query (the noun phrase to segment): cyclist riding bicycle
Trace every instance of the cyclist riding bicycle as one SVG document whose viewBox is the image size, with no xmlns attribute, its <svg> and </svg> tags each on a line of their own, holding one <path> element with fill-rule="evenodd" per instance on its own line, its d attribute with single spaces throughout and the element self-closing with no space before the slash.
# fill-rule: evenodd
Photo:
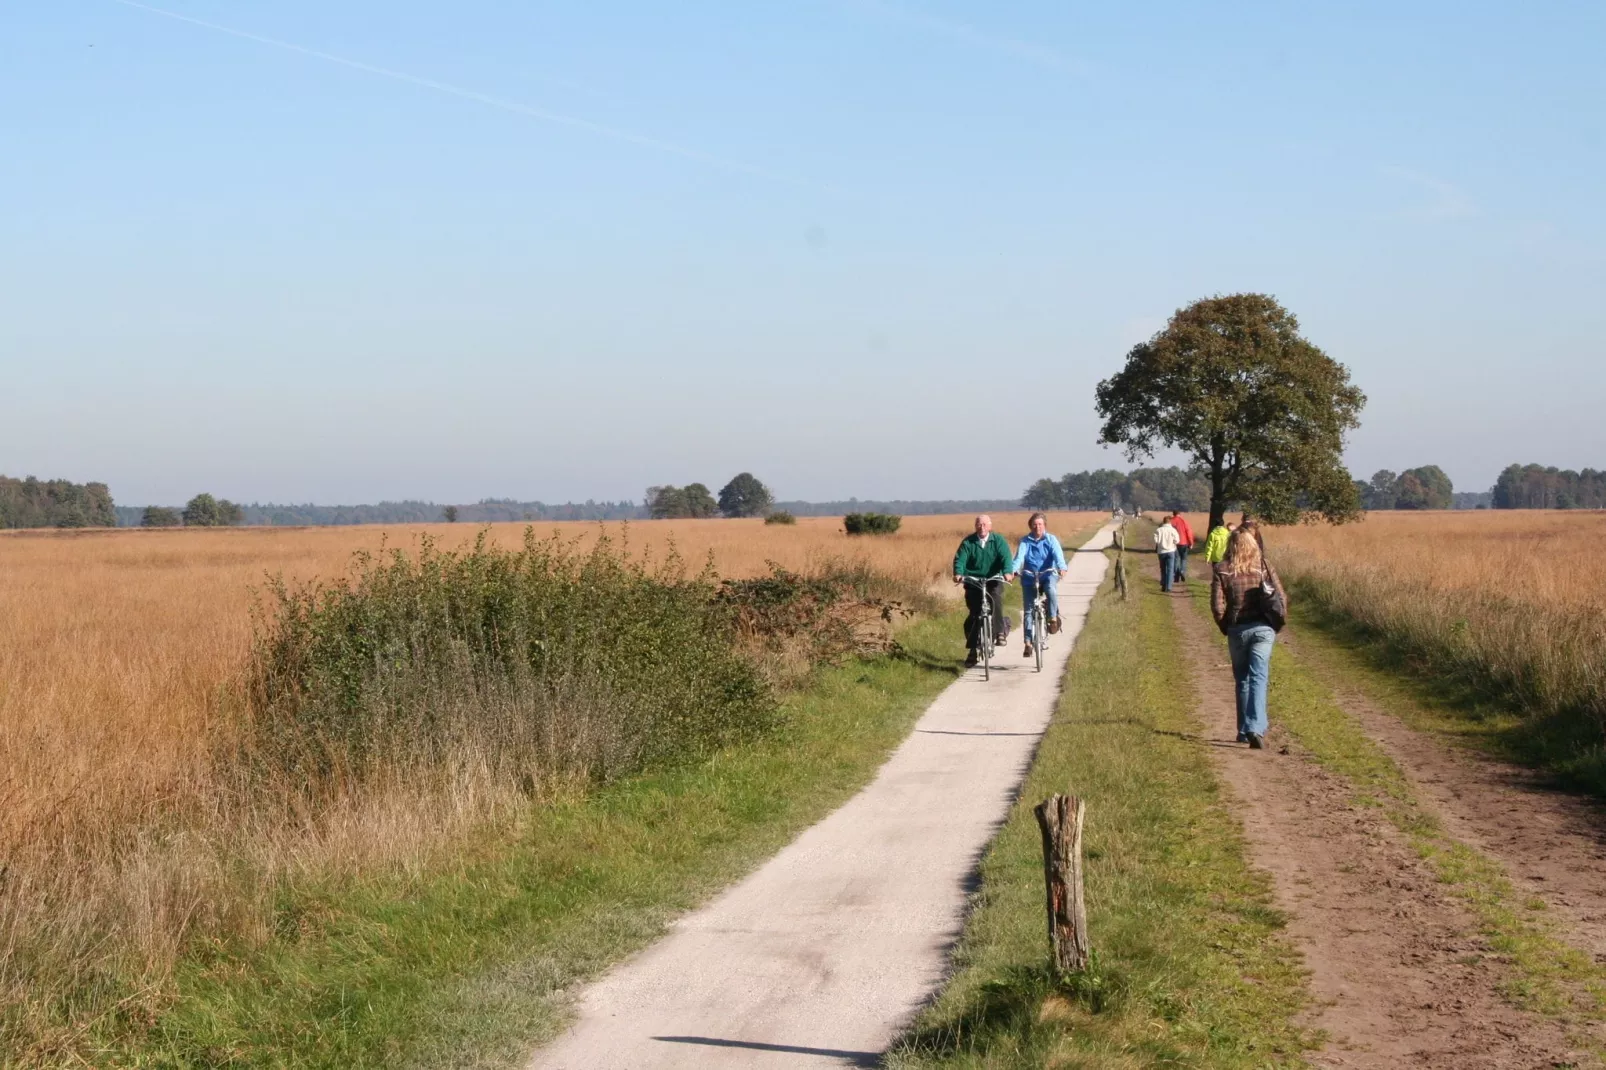
<svg viewBox="0 0 1606 1070">
<path fill-rule="evenodd" d="M 975 531 L 960 543 L 953 563 L 953 582 L 960 585 L 968 578 L 984 581 L 991 607 L 994 624 L 995 645 L 1002 646 L 1007 641 L 1009 624 L 1003 608 L 1003 586 L 1012 579 L 1013 567 L 1007 539 L 992 530 L 991 516 L 981 515 L 975 518 Z M 966 668 L 975 666 L 979 658 L 978 640 L 982 616 L 982 583 L 965 583 L 965 597 L 969 611 L 965 623 L 965 634 L 967 649 Z"/>
<path fill-rule="evenodd" d="M 1061 626 L 1057 593 L 1057 580 L 1069 573 L 1062 546 L 1056 536 L 1047 533 L 1045 514 L 1038 512 L 1032 514 L 1028 521 L 1030 532 L 1020 542 L 1012 566 L 1013 570 L 1021 575 L 1023 603 L 1029 608 L 1025 618 L 1025 644 L 1023 657 L 1030 658 L 1034 653 L 1034 643 L 1039 639 L 1035 635 L 1030 607 L 1035 599 L 1040 585 L 1047 600 L 1047 629 L 1050 634 L 1057 634 Z"/>
</svg>

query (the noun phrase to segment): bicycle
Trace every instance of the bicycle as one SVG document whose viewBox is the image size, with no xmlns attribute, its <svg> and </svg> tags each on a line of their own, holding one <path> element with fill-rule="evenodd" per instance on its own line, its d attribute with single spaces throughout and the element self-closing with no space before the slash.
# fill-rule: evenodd
<svg viewBox="0 0 1606 1070">
<path fill-rule="evenodd" d="M 978 627 L 977 643 L 979 648 L 984 681 L 990 680 L 990 661 L 995 642 L 994 633 L 994 616 L 992 600 L 988 587 L 991 582 L 1004 579 L 1003 574 L 982 578 L 967 576 L 963 577 L 964 584 L 977 586 L 981 594 L 981 617 Z"/>
<path fill-rule="evenodd" d="M 1026 611 L 1032 626 L 1028 632 L 1029 640 L 1033 648 L 1036 672 L 1042 671 L 1048 633 L 1047 586 L 1041 578 L 1059 571 L 1051 568 L 1034 572 L 1022 570 L 1020 574 L 1024 578 L 1030 578 L 1034 581 L 1035 596 Z"/>
</svg>

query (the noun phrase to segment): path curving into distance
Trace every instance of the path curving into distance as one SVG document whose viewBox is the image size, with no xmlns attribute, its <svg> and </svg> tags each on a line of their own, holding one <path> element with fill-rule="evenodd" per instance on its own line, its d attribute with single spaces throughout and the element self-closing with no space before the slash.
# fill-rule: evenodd
<svg viewBox="0 0 1606 1070">
<path fill-rule="evenodd" d="M 1052 638 L 1041 674 L 1020 653 L 1020 629 L 1014 629 L 989 682 L 973 669 L 939 695 L 868 786 L 742 881 L 674 924 L 664 938 L 584 990 L 571 1028 L 532 1059 L 529 1070 L 651 1070 L 878 1065 L 879 1056 L 945 979 L 949 951 L 959 936 L 979 857 L 1004 820 L 1056 706 L 1066 661 L 1106 570 L 1113 525 L 1107 524 L 1069 559 L 1070 575 L 1060 585 L 1063 632 Z"/>
</svg>

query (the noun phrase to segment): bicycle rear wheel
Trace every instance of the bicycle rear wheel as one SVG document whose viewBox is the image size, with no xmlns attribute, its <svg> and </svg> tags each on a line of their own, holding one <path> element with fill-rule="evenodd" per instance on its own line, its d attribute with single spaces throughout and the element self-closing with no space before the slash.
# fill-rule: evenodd
<svg viewBox="0 0 1606 1070">
<path fill-rule="evenodd" d="M 1040 604 L 1033 608 L 1033 631 L 1034 641 L 1033 645 L 1036 671 L 1041 672 L 1043 668 L 1044 654 L 1047 633 L 1046 616 Z"/>
</svg>

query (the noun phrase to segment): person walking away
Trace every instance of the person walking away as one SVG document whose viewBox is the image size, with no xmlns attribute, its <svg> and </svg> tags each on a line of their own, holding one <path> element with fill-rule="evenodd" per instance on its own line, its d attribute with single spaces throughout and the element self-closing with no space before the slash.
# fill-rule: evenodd
<svg viewBox="0 0 1606 1070">
<path fill-rule="evenodd" d="M 1235 682 L 1238 741 L 1248 743 L 1252 749 L 1262 749 L 1269 725 L 1267 705 L 1270 660 L 1276 635 L 1286 623 L 1287 597 L 1279 577 L 1264 555 L 1256 524 L 1245 523 L 1229 539 L 1225 559 L 1213 568 L 1210 609 L 1218 627 L 1226 635 Z"/>
<path fill-rule="evenodd" d="M 1188 555 L 1195 541 L 1192 531 L 1185 518 L 1179 510 L 1173 510 L 1169 520 L 1178 533 L 1178 543 L 1174 565 L 1174 578 L 1186 585 L 1187 579 L 1186 569 Z"/>
<path fill-rule="evenodd" d="M 968 614 L 964 625 L 967 650 L 966 667 L 973 667 L 979 659 L 979 640 L 982 616 L 982 588 L 978 583 L 965 583 L 966 578 L 983 580 L 991 603 L 995 641 L 995 645 L 1002 646 L 1008 638 L 1008 620 L 1003 607 L 1003 586 L 1012 579 L 1012 556 L 1005 538 L 992 530 L 992 518 L 986 514 L 975 517 L 975 530 L 960 543 L 953 563 L 953 581 L 957 584 L 964 583 Z"/>
<path fill-rule="evenodd" d="M 1057 594 L 1057 580 L 1069 573 L 1061 542 L 1046 530 L 1046 515 L 1036 511 L 1028 520 L 1029 532 L 1018 545 L 1013 563 L 1013 571 L 1021 576 L 1025 640 L 1023 657 L 1030 658 L 1034 655 L 1034 643 L 1041 640 L 1034 633 L 1034 624 L 1031 608 L 1040 586 L 1047 599 L 1047 629 L 1050 634 L 1057 634 L 1061 627 Z"/>
<path fill-rule="evenodd" d="M 1225 557 L 1230 532 L 1224 520 L 1209 531 L 1205 544 L 1205 558 L 1207 563 L 1211 565 L 1219 564 Z"/>
<path fill-rule="evenodd" d="M 1178 540 L 1178 533 L 1167 518 L 1155 530 L 1154 537 L 1160 568 L 1161 591 L 1171 592 L 1174 565 Z"/>
</svg>

